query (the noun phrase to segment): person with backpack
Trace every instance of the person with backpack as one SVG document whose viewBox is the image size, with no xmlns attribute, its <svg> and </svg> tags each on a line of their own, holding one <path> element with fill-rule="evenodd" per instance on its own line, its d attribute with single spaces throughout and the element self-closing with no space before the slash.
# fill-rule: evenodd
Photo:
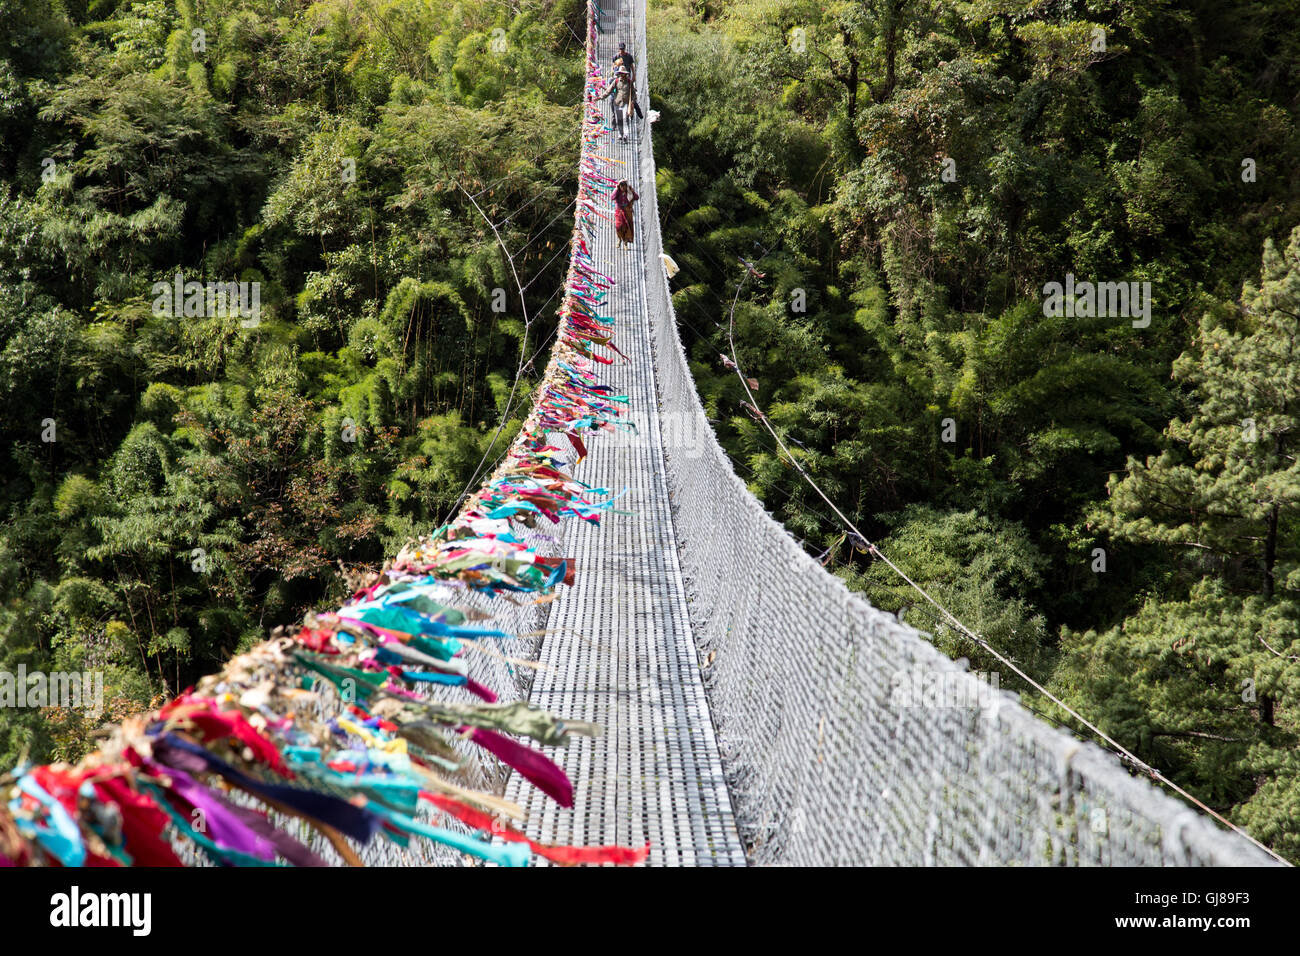
<svg viewBox="0 0 1300 956">
<path fill-rule="evenodd" d="M 639 119 L 643 119 L 644 115 L 635 96 L 636 82 L 636 68 L 634 56 L 627 51 L 625 43 L 620 42 L 618 52 L 613 58 L 613 65 L 616 71 L 619 67 L 626 67 L 629 72 L 633 89 L 632 107 Z"/>
<path fill-rule="evenodd" d="M 635 59 L 632 54 L 627 51 L 625 43 L 620 42 L 617 54 L 613 58 L 613 65 L 616 70 L 620 67 L 627 67 L 634 85 L 636 81 Z"/>
<path fill-rule="evenodd" d="M 632 83 L 629 67 L 620 66 L 613 80 L 600 99 L 614 97 L 613 104 L 615 125 L 621 141 L 627 142 L 626 127 L 629 123 L 635 104 L 635 89 Z"/>
</svg>

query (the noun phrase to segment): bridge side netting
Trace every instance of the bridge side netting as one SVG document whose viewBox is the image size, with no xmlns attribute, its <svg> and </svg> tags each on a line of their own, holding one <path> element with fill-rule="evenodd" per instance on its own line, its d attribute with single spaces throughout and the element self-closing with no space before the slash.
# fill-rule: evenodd
<svg viewBox="0 0 1300 956">
<path fill-rule="evenodd" d="M 682 567 L 706 684 L 741 833 L 754 863 L 855 864 L 1225 865 L 1271 863 L 1259 849 L 1129 773 L 1108 753 L 1051 727 L 935 649 L 920 633 L 867 603 L 807 555 L 737 477 L 704 415 L 679 337 L 667 277 L 657 260 L 661 238 L 651 149 L 642 172 L 650 318 L 655 345 L 661 421 Z M 636 0 L 642 107 L 649 111 L 654 52 L 645 43 L 645 0 Z"/>
</svg>

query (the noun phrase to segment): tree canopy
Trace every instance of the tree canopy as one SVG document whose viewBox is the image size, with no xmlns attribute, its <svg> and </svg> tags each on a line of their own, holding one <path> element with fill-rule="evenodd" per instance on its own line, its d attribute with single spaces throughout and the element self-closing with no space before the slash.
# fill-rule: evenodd
<svg viewBox="0 0 1300 956">
<path fill-rule="evenodd" d="M 505 404 L 523 351 L 537 352 L 551 329 L 569 232 L 565 211 L 576 189 L 584 4 L 572 0 L 523 7 L 416 0 L 331 0 L 293 9 L 275 0 L 1 1 L 0 52 L 0 428 L 8 461 L 0 491 L 0 669 L 106 669 L 105 694 L 117 714 L 177 692 L 271 629 L 342 593 L 339 566 L 374 565 L 446 517 L 504 418 L 501 451 L 528 409 Z M 0 722 L 0 762 L 77 755 L 91 729 L 77 716 L 19 711 Z M 245 290 L 244 310 L 215 308 L 208 284 Z M 526 310 L 491 225 L 496 224 L 526 283 Z M 172 303 L 171 287 L 191 281 L 204 290 Z"/>
</svg>

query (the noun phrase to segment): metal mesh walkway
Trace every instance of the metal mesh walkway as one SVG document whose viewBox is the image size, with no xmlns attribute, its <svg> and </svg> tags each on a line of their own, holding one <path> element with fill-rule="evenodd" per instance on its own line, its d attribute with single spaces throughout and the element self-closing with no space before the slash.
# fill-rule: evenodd
<svg viewBox="0 0 1300 956">
<path fill-rule="evenodd" d="M 533 839 L 561 843 L 651 845 L 651 865 L 744 865 L 745 857 L 738 837 L 700 673 L 678 561 L 656 405 L 655 373 L 646 304 L 646 253 L 639 228 L 635 246 L 617 250 L 612 221 L 602 223 L 594 248 L 597 268 L 616 278 L 606 313 L 616 318 L 615 340 L 632 361 L 603 368 L 602 379 L 630 398 L 629 415 L 640 431 L 601 436 L 591 458 L 575 468 L 575 477 L 616 493 L 628 489 L 616 507 L 629 512 L 596 525 L 570 520 L 561 553 L 577 559 L 577 581 L 553 602 L 539 660 L 547 668 L 536 675 L 531 702 L 559 714 L 600 723 L 603 735 L 549 752 L 576 783 L 574 810 L 560 809 L 516 775 L 509 783 L 506 796 L 527 809 Z M 631 0 L 605 0 L 600 39 L 600 62 L 607 67 L 621 38 L 633 49 L 634 18 Z M 643 194 L 654 184 L 640 182 L 643 135 L 632 130 L 626 144 L 611 136 L 608 156 L 618 161 L 611 175 L 623 177 Z M 657 268 L 657 248 L 648 254 Z"/>
</svg>

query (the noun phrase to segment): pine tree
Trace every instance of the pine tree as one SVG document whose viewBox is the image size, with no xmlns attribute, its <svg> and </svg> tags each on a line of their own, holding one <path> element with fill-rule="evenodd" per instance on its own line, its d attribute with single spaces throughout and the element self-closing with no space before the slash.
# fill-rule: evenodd
<svg viewBox="0 0 1300 956">
<path fill-rule="evenodd" d="M 1260 285 L 1245 286 L 1238 330 L 1207 316 L 1202 322 L 1197 350 L 1186 352 L 1174 365 L 1174 376 L 1194 387 L 1196 406 L 1188 421 L 1174 420 L 1166 431 L 1172 445 L 1161 455 L 1142 464 L 1130 459 L 1126 477 L 1111 482 L 1110 516 L 1102 522 L 1117 538 L 1173 545 L 1204 556 L 1195 566 L 1216 566 L 1239 588 L 1254 590 L 1270 601 L 1280 588 L 1293 592 L 1300 584 L 1295 565 L 1296 551 L 1283 545 L 1283 530 L 1295 519 L 1300 503 L 1300 467 L 1295 456 L 1300 434 L 1300 376 L 1296 364 L 1300 323 L 1300 230 L 1294 230 L 1284 254 L 1270 241 L 1265 247 Z"/>
<path fill-rule="evenodd" d="M 1300 498 L 1296 445 L 1300 427 L 1300 381 L 1294 360 L 1300 331 L 1300 230 L 1296 228 L 1284 253 L 1266 243 L 1260 282 L 1246 284 L 1235 324 L 1205 318 L 1196 345 L 1174 364 L 1175 377 L 1193 387 L 1194 411 L 1186 420 L 1174 420 L 1165 432 L 1170 446 L 1159 456 L 1128 463 L 1127 475 L 1110 483 L 1111 497 L 1098 522 L 1114 539 L 1171 551 L 1164 595 L 1152 597 L 1117 629 L 1063 634 L 1063 661 L 1056 676 L 1057 689 L 1099 718 L 1103 729 L 1220 809 L 1233 808 L 1234 816 L 1284 853 L 1300 853 L 1300 838 L 1292 809 L 1298 802 L 1295 707 L 1300 698 L 1300 552 L 1294 535 Z"/>
</svg>

